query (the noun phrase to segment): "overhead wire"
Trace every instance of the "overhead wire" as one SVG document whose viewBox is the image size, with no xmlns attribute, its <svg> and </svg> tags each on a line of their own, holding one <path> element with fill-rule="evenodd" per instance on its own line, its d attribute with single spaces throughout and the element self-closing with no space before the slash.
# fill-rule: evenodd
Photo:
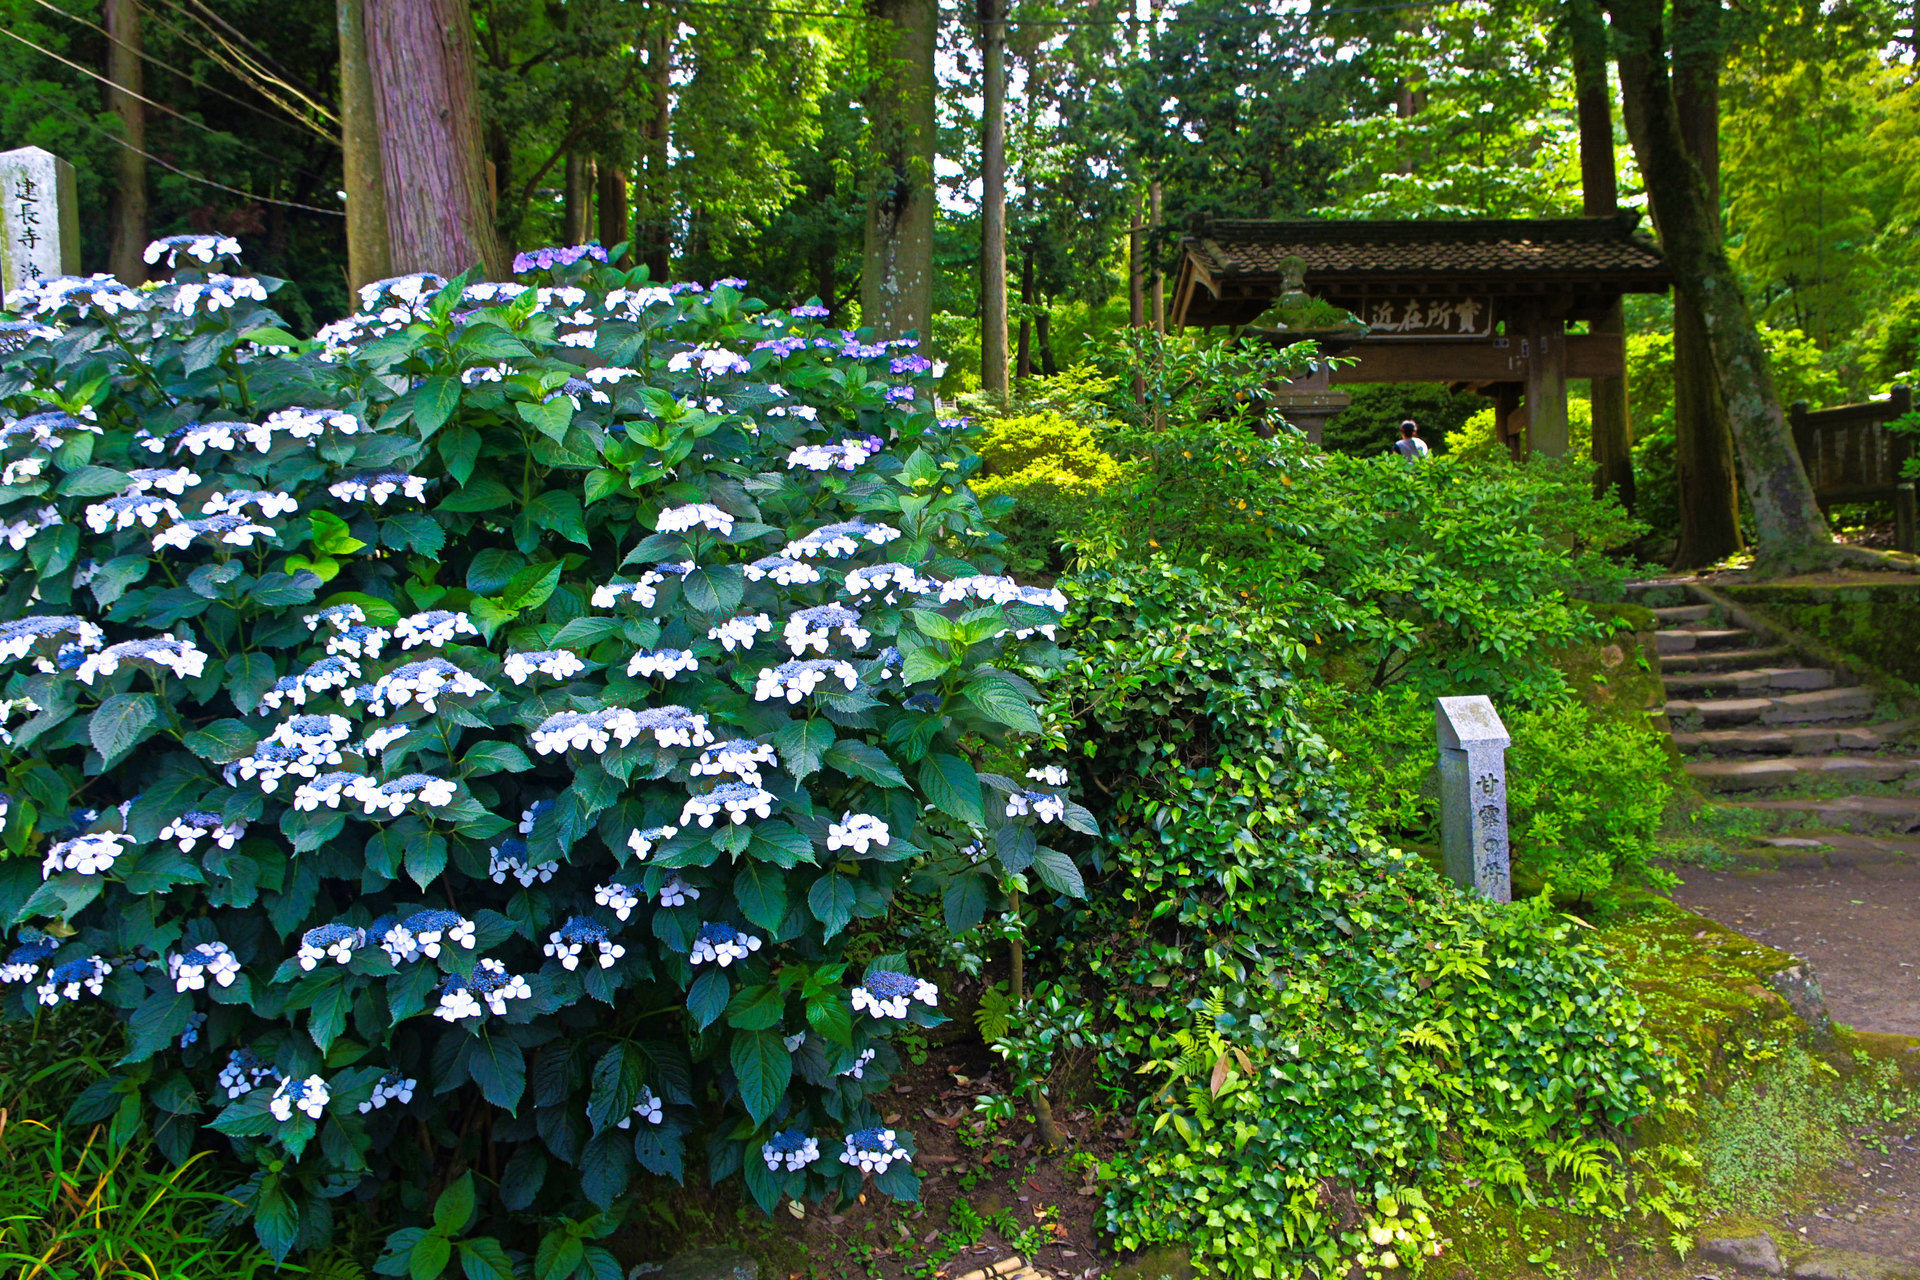
<svg viewBox="0 0 1920 1280">
<path fill-rule="evenodd" d="M 0 27 L 1 33 L 66 66 L 107 85 L 112 89 L 204 131 L 228 143 L 269 161 L 280 163 L 280 159 L 234 137 L 228 132 L 217 129 L 178 110 L 140 94 L 85 66 L 43 47 L 8 28 Z"/>
<path fill-rule="evenodd" d="M 207 82 L 141 49 L 128 44 L 98 24 L 63 9 L 47 0 L 34 0 L 43 8 L 99 33 L 114 44 L 134 54 L 149 63 L 173 74 L 202 90 L 220 97 L 262 118 L 279 123 L 295 122 L 337 146 L 338 139 L 298 113 L 288 112 L 285 116 L 277 115 Z"/>
<path fill-rule="evenodd" d="M 258 64 L 224 36 L 210 27 L 204 19 L 186 9 L 176 0 L 164 0 L 185 18 L 195 23 L 224 48 L 224 54 L 209 48 L 161 16 L 155 8 L 149 7 L 143 11 L 177 38 L 219 63 L 238 78 L 249 80 L 256 91 L 290 114 L 299 115 L 298 111 L 279 98 L 272 90 L 283 91 L 330 123 L 339 124 L 337 114 L 302 87 Z"/>
<path fill-rule="evenodd" d="M 76 112 L 70 111 L 28 86 L 21 85 L 29 94 L 59 114 L 66 116 L 85 128 L 106 138 L 125 149 L 132 151 L 160 167 L 189 180 L 255 201 L 333 217 L 345 217 L 344 212 L 263 195 L 225 184 L 181 168 L 132 144 L 112 131 L 100 127 Z"/>
</svg>

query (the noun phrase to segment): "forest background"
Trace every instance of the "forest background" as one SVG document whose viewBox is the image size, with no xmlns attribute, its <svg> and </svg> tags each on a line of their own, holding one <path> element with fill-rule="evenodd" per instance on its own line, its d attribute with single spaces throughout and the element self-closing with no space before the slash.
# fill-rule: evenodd
<svg viewBox="0 0 1920 1280">
<path fill-rule="evenodd" d="M 1016 377 L 1068 368 L 1131 314 L 1152 323 L 1184 230 L 1203 217 L 1548 217 L 1583 211 L 1569 6 L 1525 3 L 1252 5 L 1203 0 L 1173 6 L 1023 3 L 958 11 L 923 4 L 721 3 L 704 0 L 489 0 L 474 5 L 477 141 L 497 225 L 499 263 L 518 250 L 598 239 L 677 279 L 743 276 L 766 298 L 820 298 L 843 325 L 859 324 L 868 198 L 885 179 L 882 103 L 911 97 L 895 80 L 897 40 L 937 40 L 931 332 L 952 395 L 979 385 L 983 327 L 983 172 L 990 168 L 986 59 L 1004 56 L 1008 358 Z M 359 7 L 306 0 L 266 7 L 246 0 L 0 0 L 0 138 L 63 155 L 79 170 L 84 268 L 125 270 L 151 235 L 210 230 L 239 236 L 255 269 L 290 280 L 276 303 L 303 333 L 349 310 L 338 22 L 358 21 Z M 1716 181 L 1730 253 L 1764 329 L 1784 399 L 1829 403 L 1883 393 L 1920 364 L 1920 104 L 1912 7 L 1872 0 L 1823 5 L 1770 2 L 1676 7 L 1672 26 L 1678 99 L 1718 144 L 1700 163 Z M 1659 534 L 1677 529 L 1671 300 L 1630 299 L 1627 318 L 1641 514 Z M 1359 453 L 1383 448 L 1400 416 L 1418 416 L 1438 446 L 1485 401 L 1421 386 L 1363 389 L 1328 443 Z M 1646 205 L 1616 105 L 1620 204 Z"/>
</svg>

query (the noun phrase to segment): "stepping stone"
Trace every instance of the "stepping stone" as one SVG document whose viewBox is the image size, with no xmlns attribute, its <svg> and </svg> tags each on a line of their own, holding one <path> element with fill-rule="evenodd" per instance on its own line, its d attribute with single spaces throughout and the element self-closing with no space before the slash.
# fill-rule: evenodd
<svg viewBox="0 0 1920 1280">
<path fill-rule="evenodd" d="M 1771 789 L 1810 779 L 1840 783 L 1878 783 L 1896 781 L 1920 771 L 1920 760 L 1831 756 L 1798 756 L 1747 761 L 1688 762 L 1684 770 L 1701 785 L 1720 791 Z"/>
<path fill-rule="evenodd" d="M 1679 653 L 1703 650 L 1732 648 L 1751 636 L 1751 632 L 1744 629 L 1664 629 L 1655 632 L 1656 646 L 1660 653 Z"/>
<path fill-rule="evenodd" d="M 1795 1262 L 1788 1274 L 1796 1280 L 1913 1280 L 1920 1275 L 1920 1264 L 1906 1260 L 1856 1252 L 1821 1248 Z"/>
<path fill-rule="evenodd" d="M 1873 752 L 1880 750 L 1906 727 L 1906 722 L 1890 722 L 1868 727 L 1766 727 L 1680 732 L 1671 734 L 1675 745 L 1684 753 L 1704 752 L 1715 756 L 1738 755 L 1817 755 L 1836 751 Z"/>
<path fill-rule="evenodd" d="M 1793 659 L 1795 655 L 1787 645 L 1741 649 L 1706 650 L 1662 655 L 1661 661 L 1662 671 L 1671 673 L 1769 666 Z"/>
<path fill-rule="evenodd" d="M 1855 831 L 1884 831 L 1900 834 L 1920 833 L 1920 796 L 1845 796 L 1844 797 L 1740 800 L 1726 802 L 1734 807 L 1781 814 L 1811 814 L 1824 826 L 1849 828 Z"/>
<path fill-rule="evenodd" d="M 1862 687 L 1828 689 L 1786 695 L 1773 699 L 1773 706 L 1763 717 L 1765 723 L 1772 725 L 1798 723 L 1811 723 L 1860 719 L 1872 713 L 1876 697 L 1873 689 Z"/>
<path fill-rule="evenodd" d="M 1760 698 L 1694 701 L 1686 700 L 1670 700 L 1665 706 L 1665 711 L 1671 721 L 1677 724 L 1699 724 L 1722 727 L 1757 723 L 1775 708 L 1776 699 Z"/>
<path fill-rule="evenodd" d="M 1683 624 L 1704 621 L 1712 617 L 1714 613 L 1714 606 L 1708 604 L 1679 606 L 1657 607 L 1650 610 L 1662 623 Z"/>
<path fill-rule="evenodd" d="M 1756 693 L 1771 691 L 1811 691 L 1833 687 L 1836 675 L 1829 669 L 1798 667 L 1762 667 L 1764 668 L 1669 675 L 1662 678 L 1668 694 L 1684 696 L 1694 692 L 1722 692 Z"/>
</svg>

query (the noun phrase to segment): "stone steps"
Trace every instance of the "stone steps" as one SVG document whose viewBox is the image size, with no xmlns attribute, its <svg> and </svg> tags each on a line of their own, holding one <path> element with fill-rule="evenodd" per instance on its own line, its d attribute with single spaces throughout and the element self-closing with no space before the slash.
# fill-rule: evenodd
<svg viewBox="0 0 1920 1280">
<path fill-rule="evenodd" d="M 1661 663 L 1663 672 L 1677 673 L 1740 668 L 1766 667 L 1790 661 L 1796 656 L 1787 645 L 1739 649 L 1704 650 L 1663 655 Z"/>
<path fill-rule="evenodd" d="M 1684 697 L 1692 693 L 1708 694 L 1726 692 L 1746 694 L 1775 691 L 1800 692 L 1825 689 L 1836 685 L 1835 673 L 1828 668 L 1795 667 L 1768 667 L 1664 675 L 1663 682 L 1669 695 Z"/>
<path fill-rule="evenodd" d="M 1705 621 L 1713 617 L 1715 612 L 1714 605 L 1684 605 L 1680 606 L 1657 607 L 1650 610 L 1658 621 L 1676 626 Z"/>
<path fill-rule="evenodd" d="M 1658 652 L 1663 655 L 1670 653 L 1686 653 L 1695 651 L 1733 648 L 1752 638 L 1752 633 L 1744 628 L 1683 628 L 1658 630 L 1654 634 Z"/>
<path fill-rule="evenodd" d="M 1908 734 L 1915 726 L 1913 721 L 1893 721 L 1861 726 L 1821 727 L 1770 727 L 1674 732 L 1671 739 L 1683 754 L 1703 753 L 1715 757 L 1753 755 L 1806 756 L 1839 752 L 1862 753 L 1879 751 Z"/>
<path fill-rule="evenodd" d="M 1690 761 L 1684 767 L 1689 776 L 1706 789 L 1724 792 L 1775 789 L 1805 782 L 1847 784 L 1898 782 L 1910 778 L 1920 779 L 1920 759 L 1907 758 L 1809 755 L 1746 760 Z"/>
<path fill-rule="evenodd" d="M 1672 724 L 1684 730 L 1723 728 L 1755 724 L 1771 726 L 1859 721 L 1873 714 L 1877 697 L 1870 687 L 1828 688 L 1807 692 L 1745 698 L 1693 700 L 1671 699 L 1664 708 Z"/>
<path fill-rule="evenodd" d="M 1885 832 L 1897 835 L 1920 834 L 1920 793 L 1909 796 L 1853 796 L 1733 800 L 1725 802 L 1730 806 L 1777 816 L 1783 823 L 1798 818 L 1811 817 L 1822 825 L 1854 832 Z"/>
</svg>

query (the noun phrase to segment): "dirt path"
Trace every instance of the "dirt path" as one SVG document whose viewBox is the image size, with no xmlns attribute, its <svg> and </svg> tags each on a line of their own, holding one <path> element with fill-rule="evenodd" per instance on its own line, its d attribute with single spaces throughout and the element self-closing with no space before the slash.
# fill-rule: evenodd
<svg viewBox="0 0 1920 1280">
<path fill-rule="evenodd" d="M 1673 894 L 1675 902 L 1752 938 L 1811 962 L 1823 985 L 1831 1015 L 1840 1022 L 1866 1030 L 1920 1036 L 1920 860 L 1869 865 L 1771 872 L 1678 868 L 1684 882 Z"/>
</svg>

